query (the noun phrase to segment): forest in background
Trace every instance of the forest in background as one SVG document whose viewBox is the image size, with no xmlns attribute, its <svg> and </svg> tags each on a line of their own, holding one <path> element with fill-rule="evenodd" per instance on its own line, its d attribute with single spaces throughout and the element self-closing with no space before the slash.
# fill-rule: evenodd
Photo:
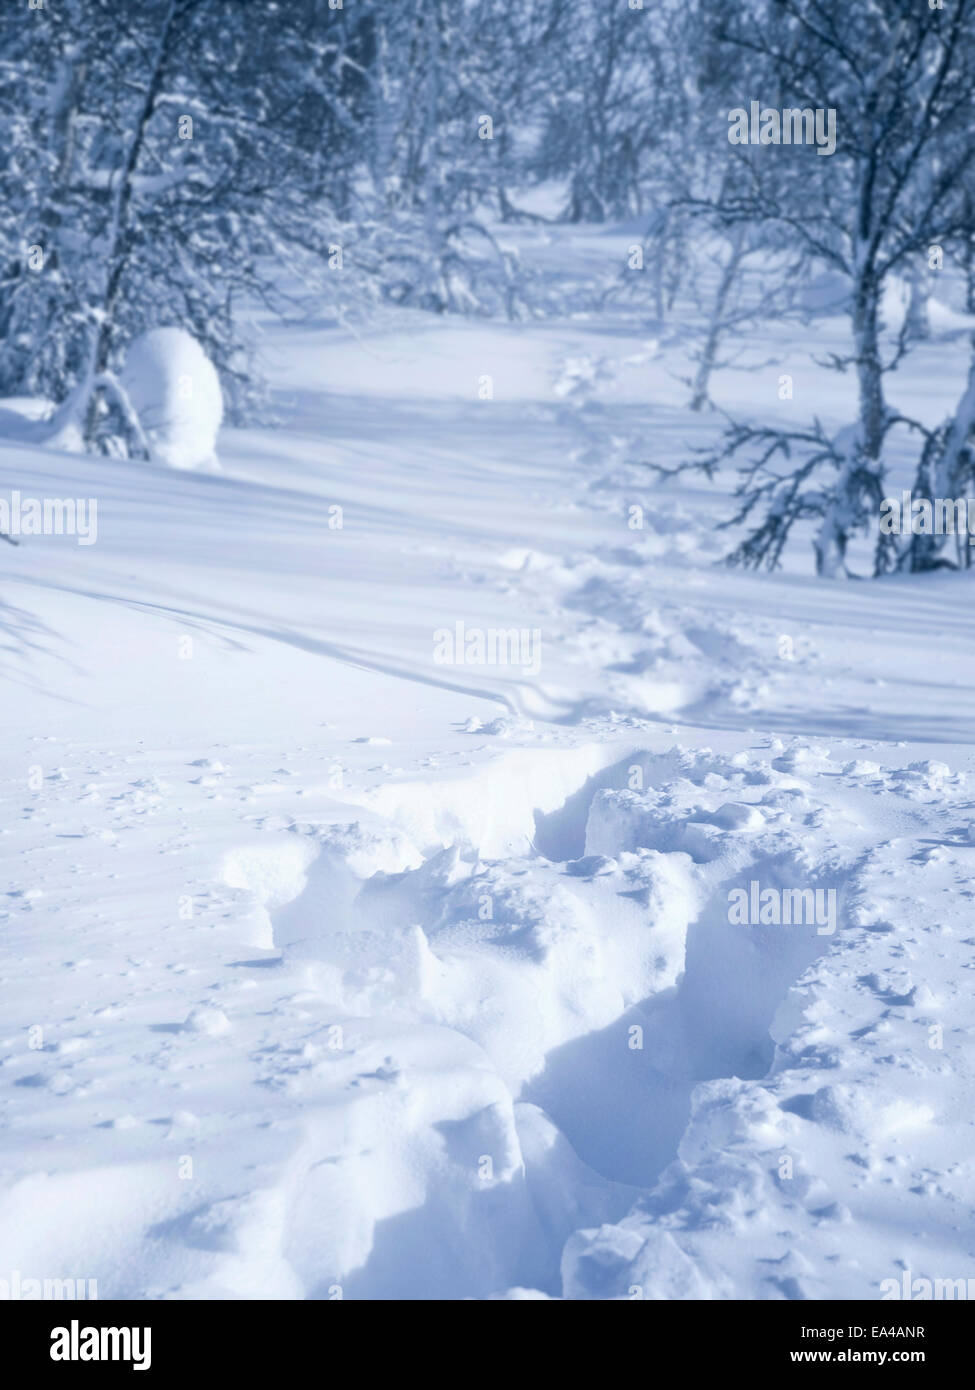
<svg viewBox="0 0 975 1390">
<path fill-rule="evenodd" d="M 775 567 L 797 521 L 814 523 L 817 572 L 841 574 L 854 535 L 875 533 L 874 573 L 969 564 L 970 548 L 953 537 L 884 535 L 876 523 L 886 488 L 885 452 L 893 430 L 917 441 L 916 498 L 964 498 L 975 492 L 975 370 L 952 418 L 934 430 L 889 408 L 884 383 L 928 332 L 925 307 L 936 276 L 958 277 L 969 313 L 975 308 L 975 0 L 888 0 L 851 7 L 838 0 L 662 0 L 247 0 L 58 0 L 4 7 L 0 28 L 0 397 L 38 396 L 52 403 L 44 437 L 57 444 L 73 429 L 90 449 L 107 449 L 125 433 L 126 404 L 116 376 L 129 342 L 159 324 L 186 328 L 218 369 L 231 421 L 253 418 L 262 397 L 244 310 L 256 302 L 283 316 L 329 313 L 342 320 L 381 302 L 440 313 L 530 318 L 560 311 L 558 280 L 527 270 L 505 237 L 505 226 L 539 218 L 531 193 L 554 190 L 558 220 L 639 226 L 626 265 L 597 268 L 585 289 L 594 304 L 622 295 L 658 324 L 682 303 L 695 302 L 703 324 L 690 405 L 707 409 L 709 381 L 730 339 L 795 310 L 795 286 L 824 269 L 840 280 L 851 348 L 831 365 L 857 378 L 858 418 L 831 435 L 813 414 L 789 429 L 755 419 L 731 419 L 719 449 L 680 465 L 710 474 L 730 462 L 740 467 L 737 518 L 745 533 L 730 558 L 751 567 Z M 836 150 L 825 158 L 815 144 L 732 143 L 728 113 L 756 102 L 762 109 L 833 112 Z M 893 278 L 909 286 L 910 306 L 895 334 L 884 333 L 883 296 Z"/>
</svg>

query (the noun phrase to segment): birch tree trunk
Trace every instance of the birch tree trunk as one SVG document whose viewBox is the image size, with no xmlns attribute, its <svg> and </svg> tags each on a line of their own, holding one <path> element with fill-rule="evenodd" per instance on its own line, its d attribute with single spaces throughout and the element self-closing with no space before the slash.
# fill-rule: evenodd
<svg viewBox="0 0 975 1390">
<path fill-rule="evenodd" d="M 744 257 L 744 229 L 739 225 L 731 231 L 729 253 L 721 273 L 692 391 L 691 410 L 700 411 L 709 402 L 708 389 L 711 375 L 714 369 L 725 328 L 725 312 Z"/>
</svg>

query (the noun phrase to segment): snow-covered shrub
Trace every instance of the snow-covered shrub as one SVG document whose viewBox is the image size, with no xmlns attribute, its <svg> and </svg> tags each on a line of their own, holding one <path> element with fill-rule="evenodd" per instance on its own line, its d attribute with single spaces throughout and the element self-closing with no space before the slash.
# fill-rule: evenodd
<svg viewBox="0 0 975 1390">
<path fill-rule="evenodd" d="M 122 385 L 142 427 L 152 460 L 177 469 L 218 467 L 215 452 L 216 439 L 223 415 L 223 403 L 218 374 L 197 341 L 182 328 L 166 327 L 152 330 L 135 339 L 129 347 L 120 377 Z"/>
</svg>

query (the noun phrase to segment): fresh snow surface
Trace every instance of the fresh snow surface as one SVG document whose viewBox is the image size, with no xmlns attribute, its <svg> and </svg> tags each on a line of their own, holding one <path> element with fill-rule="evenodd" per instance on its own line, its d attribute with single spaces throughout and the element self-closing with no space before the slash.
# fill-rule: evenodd
<svg viewBox="0 0 975 1390">
<path fill-rule="evenodd" d="M 971 579 L 947 574 L 860 584 L 817 582 L 801 549 L 781 575 L 753 577 L 717 566 L 728 493 L 694 476 L 662 485 L 645 463 L 673 463 L 718 434 L 721 417 L 683 410 L 684 347 L 622 317 L 507 326 L 399 316 L 354 336 L 324 324 L 263 328 L 278 425 L 222 432 L 220 475 L 2 444 L 0 495 L 98 499 L 98 544 L 40 535 L 3 548 L 0 840 L 7 880 L 0 898 L 0 1272 L 97 1279 L 100 1298 L 876 1298 L 890 1278 L 975 1278 L 973 669 Z M 852 417 L 852 383 L 817 366 L 845 341 L 839 317 L 763 333 L 755 371 L 716 377 L 718 404 L 767 416 L 814 409 L 837 429 Z M 836 930 L 729 922 L 729 892 L 751 885 L 836 891 Z M 936 336 L 894 380 L 906 413 L 940 420 L 964 384 L 965 352 Z M 508 665 L 444 660 L 461 623 L 464 635 L 514 629 L 542 643 Z M 128 384 L 173 402 L 169 355 L 156 382 L 146 346 Z M 795 376 L 795 402 L 776 400 L 780 372 Z M 608 256 L 604 232 L 574 253 Z"/>
</svg>

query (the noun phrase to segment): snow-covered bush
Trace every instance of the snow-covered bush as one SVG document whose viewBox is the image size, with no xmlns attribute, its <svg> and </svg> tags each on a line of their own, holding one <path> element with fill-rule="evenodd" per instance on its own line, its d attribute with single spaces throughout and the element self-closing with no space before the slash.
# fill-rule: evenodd
<svg viewBox="0 0 975 1390">
<path fill-rule="evenodd" d="M 218 467 L 215 452 L 216 439 L 224 411 L 218 374 L 197 341 L 182 328 L 168 327 L 153 329 L 134 340 L 128 349 L 120 381 L 141 425 L 152 460 L 177 469 Z"/>
</svg>

